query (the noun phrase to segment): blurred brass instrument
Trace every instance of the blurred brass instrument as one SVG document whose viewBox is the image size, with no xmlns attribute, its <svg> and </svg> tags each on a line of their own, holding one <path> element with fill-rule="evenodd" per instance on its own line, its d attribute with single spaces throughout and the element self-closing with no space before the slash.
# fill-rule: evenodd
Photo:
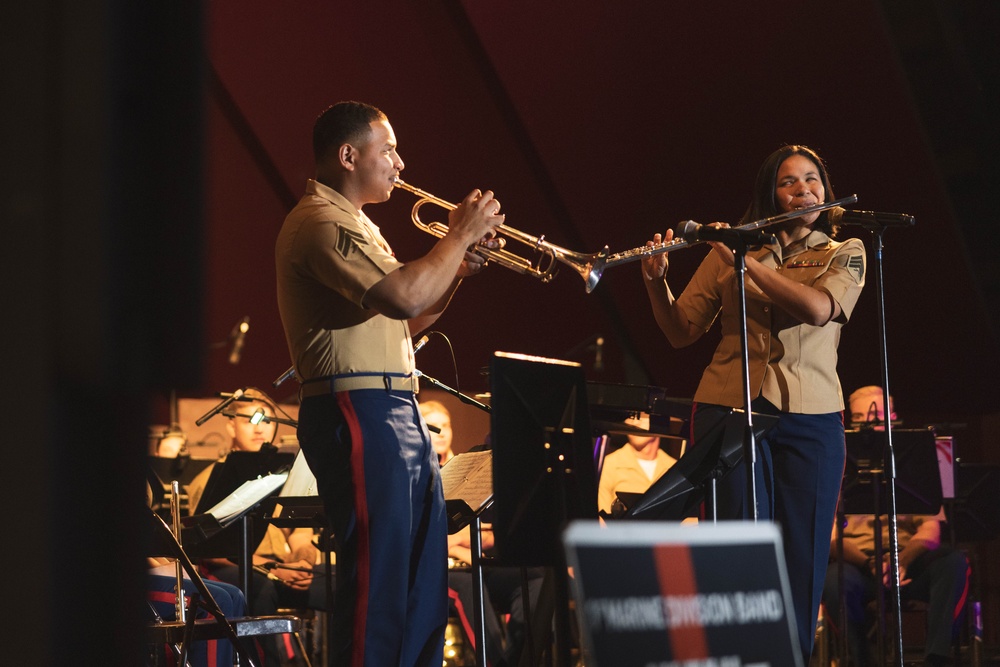
<svg viewBox="0 0 1000 667">
<path fill-rule="evenodd" d="M 595 287 L 600 279 L 604 258 L 607 253 L 607 247 L 600 253 L 588 254 L 578 253 L 545 241 L 543 236 L 533 236 L 505 225 L 497 227 L 497 234 L 520 242 L 532 248 L 536 253 L 535 259 L 529 259 L 503 248 L 491 249 L 481 245 L 475 246 L 474 253 L 505 268 L 549 282 L 554 277 L 558 262 L 572 267 L 586 281 L 588 294 Z M 394 185 L 415 195 L 419 198 L 412 208 L 411 217 L 413 222 L 420 230 L 442 239 L 448 232 L 448 225 L 438 222 L 425 223 L 420 219 L 419 209 L 430 202 L 449 211 L 456 209 L 457 205 L 439 198 L 425 191 L 410 185 L 397 178 Z"/>
</svg>

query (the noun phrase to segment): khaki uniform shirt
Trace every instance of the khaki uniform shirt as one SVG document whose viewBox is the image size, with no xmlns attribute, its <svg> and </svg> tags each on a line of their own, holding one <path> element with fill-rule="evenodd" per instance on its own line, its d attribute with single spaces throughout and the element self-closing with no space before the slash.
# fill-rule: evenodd
<svg viewBox="0 0 1000 667">
<path fill-rule="evenodd" d="M 374 224 L 339 193 L 313 180 L 308 180 L 305 194 L 285 220 L 276 243 L 277 298 L 289 350 L 298 377 L 303 381 L 350 373 L 413 374 L 414 363 L 409 330 L 405 320 L 390 319 L 363 305 L 367 290 L 388 274 L 402 266 Z"/>
<path fill-rule="evenodd" d="M 751 398 L 762 396 L 782 411 L 803 414 L 824 414 L 843 410 L 844 402 L 836 367 L 841 328 L 849 318 L 864 285 L 866 261 L 863 243 L 856 238 L 837 243 L 820 231 L 812 231 L 808 236 L 785 249 L 783 257 L 781 248 L 776 242 L 748 252 L 748 256 L 783 273 L 787 278 L 825 292 L 839 303 L 843 315 L 820 327 L 804 324 L 779 308 L 748 277 L 746 283 Z M 702 263 L 678 300 L 692 323 L 707 330 L 722 310 L 722 339 L 703 375 L 695 396 L 695 401 L 733 407 L 743 407 L 743 392 L 738 293 L 733 271 L 716 252 L 711 252 Z"/>
<path fill-rule="evenodd" d="M 915 515 L 897 515 L 897 540 L 900 551 L 913 539 L 917 538 L 933 544 L 939 541 L 936 517 Z M 853 542 L 861 551 L 872 555 L 875 551 L 875 517 L 871 515 L 847 515 L 843 535 L 845 541 Z M 881 548 L 884 552 L 889 546 L 889 524 L 887 515 L 881 515 L 882 541 Z M 833 540 L 836 536 L 836 531 L 834 527 Z"/>
</svg>

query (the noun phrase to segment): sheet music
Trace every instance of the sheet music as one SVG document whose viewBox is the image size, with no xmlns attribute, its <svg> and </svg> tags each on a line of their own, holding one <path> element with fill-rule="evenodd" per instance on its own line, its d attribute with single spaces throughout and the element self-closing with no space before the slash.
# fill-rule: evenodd
<svg viewBox="0 0 1000 667">
<path fill-rule="evenodd" d="M 479 510 L 493 496 L 492 477 L 492 451 L 483 451 L 481 452 L 469 452 L 457 455 L 441 468 L 441 473 L 444 495 L 447 500 L 457 499 L 464 500 L 472 510 Z"/>
<path fill-rule="evenodd" d="M 299 450 L 288 474 L 288 478 L 286 483 L 280 492 L 278 496 L 292 496 L 301 497 L 318 495 L 316 480 L 301 450 Z"/>
<path fill-rule="evenodd" d="M 223 525 L 235 518 L 272 493 L 283 485 L 288 477 L 288 472 L 278 474 L 271 474 L 245 482 L 232 493 L 210 509 L 207 513 L 212 515 Z"/>
</svg>

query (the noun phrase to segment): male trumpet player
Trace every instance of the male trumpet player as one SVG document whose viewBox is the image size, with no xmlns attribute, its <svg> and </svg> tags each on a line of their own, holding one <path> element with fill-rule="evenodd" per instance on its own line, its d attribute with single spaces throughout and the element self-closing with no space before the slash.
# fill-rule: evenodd
<svg viewBox="0 0 1000 667">
<path fill-rule="evenodd" d="M 307 182 L 305 195 L 286 218 L 276 243 L 277 293 L 280 313 L 295 372 L 302 382 L 298 434 L 299 443 L 314 474 L 336 538 L 337 586 L 332 654 L 336 665 L 441 665 L 447 613 L 447 526 L 437 458 L 414 397 L 412 335 L 430 326 L 443 311 L 463 278 L 480 272 L 485 260 L 467 250 L 478 243 L 490 243 L 504 218 L 493 192 L 474 190 L 449 214 L 449 230 L 424 256 L 404 264 L 396 259 L 378 229 L 360 209 L 387 200 L 403 167 L 391 125 L 379 109 L 359 102 L 341 102 L 322 112 L 312 132 L 317 177 Z"/>
</svg>

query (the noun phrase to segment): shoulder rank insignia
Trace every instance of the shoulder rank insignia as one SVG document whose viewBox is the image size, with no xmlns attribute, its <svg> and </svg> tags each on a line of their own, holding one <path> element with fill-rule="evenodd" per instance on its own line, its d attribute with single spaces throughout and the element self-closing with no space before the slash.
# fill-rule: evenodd
<svg viewBox="0 0 1000 667">
<path fill-rule="evenodd" d="M 863 283 L 865 268 L 865 261 L 861 254 L 847 256 L 841 255 L 834 259 L 834 264 L 838 266 L 846 269 L 859 285 Z"/>
<path fill-rule="evenodd" d="M 338 235 L 336 249 L 338 253 L 346 260 L 351 260 L 354 253 L 359 252 L 362 246 L 368 245 L 367 239 L 360 234 L 354 231 L 340 227 L 338 230 Z"/>
<path fill-rule="evenodd" d="M 865 269 L 865 265 L 863 257 L 860 255 L 852 255 L 849 259 L 847 265 L 848 270 L 854 275 L 856 280 L 859 284 L 863 281 Z"/>
</svg>

